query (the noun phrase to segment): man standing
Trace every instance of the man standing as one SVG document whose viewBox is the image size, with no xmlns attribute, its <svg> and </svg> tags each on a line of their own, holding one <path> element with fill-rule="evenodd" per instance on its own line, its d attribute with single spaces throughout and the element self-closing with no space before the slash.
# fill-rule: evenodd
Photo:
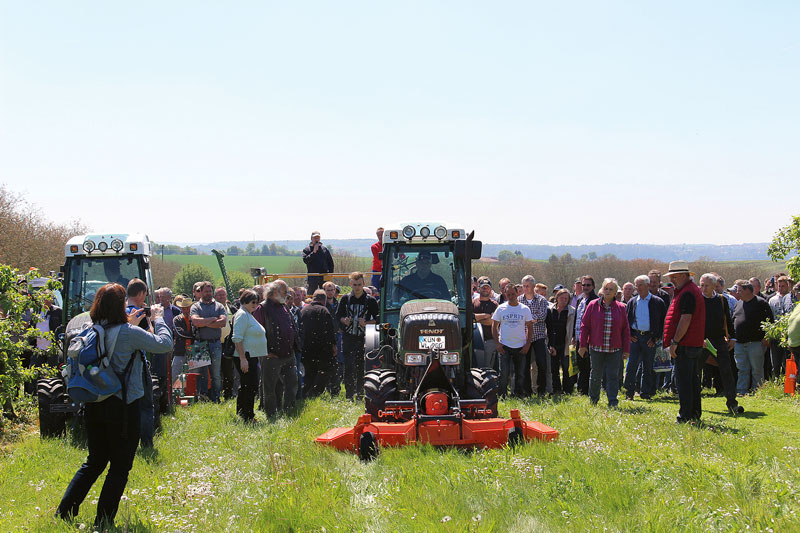
<svg viewBox="0 0 800 533">
<path fill-rule="evenodd" d="M 655 295 L 661 298 L 667 308 L 670 308 L 671 298 L 667 292 L 661 288 L 661 272 L 656 269 L 648 271 L 648 276 L 650 284 L 649 287 L 651 294 Z"/>
<path fill-rule="evenodd" d="M 476 368 L 496 368 L 495 363 L 495 353 L 497 348 L 496 341 L 492 334 L 492 316 L 498 305 L 492 298 L 493 292 L 491 282 L 488 277 L 482 277 L 479 281 L 479 297 L 473 300 L 473 305 L 474 319 L 482 329 L 484 342 L 484 348 L 482 356 L 479 356 L 478 351 L 475 352 L 476 359 L 471 365 Z"/>
<path fill-rule="evenodd" d="M 300 322 L 303 341 L 303 362 L 305 369 L 303 392 L 305 398 L 310 399 L 320 395 L 331 381 L 331 377 L 336 370 L 336 337 L 332 317 L 325 304 L 326 296 L 323 290 L 319 289 L 314 292 L 312 303 L 304 307 L 300 313 Z"/>
<path fill-rule="evenodd" d="M 334 262 L 330 252 L 322 243 L 320 239 L 320 234 L 317 230 L 311 233 L 311 242 L 303 251 L 303 260 L 306 265 L 308 274 L 322 274 L 334 272 Z M 308 291 L 312 292 L 321 287 L 324 281 L 324 276 L 320 275 L 309 275 L 307 279 L 308 281 Z"/>
<path fill-rule="evenodd" d="M 635 277 L 634 284 L 638 294 L 630 299 L 626 305 L 626 309 L 628 320 L 631 330 L 631 346 L 624 383 L 627 399 L 632 400 L 638 385 L 641 399 L 650 399 L 655 392 L 654 375 L 653 367 L 656 348 L 656 343 L 662 338 L 664 318 L 666 314 L 666 307 L 661 299 L 649 292 L 649 278 L 645 275 Z M 641 382 L 637 383 L 637 377 L 641 365 Z"/>
<path fill-rule="evenodd" d="M 499 390 L 500 396 L 506 397 L 511 366 L 514 365 L 515 373 L 514 395 L 522 397 L 524 388 L 525 360 L 524 354 L 530 349 L 533 332 L 533 321 L 529 307 L 518 304 L 516 288 L 513 283 L 507 283 L 505 295 L 506 301 L 498 306 L 492 316 L 493 323 L 492 328 L 492 337 L 498 339 L 497 350 L 500 357 L 500 381 Z"/>
<path fill-rule="evenodd" d="M 705 301 L 699 288 L 692 279 L 694 273 L 690 271 L 687 262 L 679 260 L 670 263 L 668 272 L 665 274 L 675 286 L 675 294 L 665 318 L 663 345 L 669 347 L 671 357 L 674 361 L 680 408 L 677 422 L 682 423 L 699 420 L 702 413 L 701 403 L 700 360 L 703 352 L 705 333 Z"/>
<path fill-rule="evenodd" d="M 737 393 L 743 395 L 760 386 L 763 381 L 764 351 L 768 344 L 761 326 L 762 321 L 774 319 L 772 310 L 765 300 L 756 296 L 754 286 L 750 281 L 742 280 L 737 280 L 736 284 L 739 288 L 740 299 L 735 308 L 733 318 L 735 343 L 734 348 L 735 359 L 738 370 Z"/>
<path fill-rule="evenodd" d="M 548 300 L 538 292 L 534 291 L 537 285 L 533 276 L 527 275 L 522 278 L 523 294 L 519 299 L 519 303 L 528 307 L 531 312 L 532 325 L 531 352 L 524 351 L 525 361 L 525 373 L 531 380 L 530 384 L 526 383 L 525 394 L 536 392 L 541 398 L 547 392 L 552 393 L 552 378 L 550 364 L 551 363 L 547 343 L 546 323 L 549 306 Z M 534 376 L 533 367 L 534 363 L 536 367 L 536 379 L 534 384 Z"/>
<path fill-rule="evenodd" d="M 267 285 L 266 300 L 254 310 L 253 317 L 265 328 L 268 346 L 268 354 L 262 361 L 261 395 L 262 399 L 261 406 L 268 416 L 274 416 L 283 403 L 284 410 L 294 407 L 297 389 L 296 361 L 294 354 L 296 343 L 296 332 L 293 320 L 285 305 L 287 300 L 288 286 L 283 280 L 277 280 Z M 284 381 L 282 389 L 278 383 L 282 376 Z"/>
<path fill-rule="evenodd" d="M 622 288 L 622 303 L 627 304 L 634 296 L 636 289 L 635 284 L 630 282 L 626 282 Z"/>
<path fill-rule="evenodd" d="M 222 357 L 221 342 L 221 332 L 227 323 L 227 313 L 225 308 L 214 299 L 214 288 L 211 282 L 204 281 L 199 284 L 200 294 L 200 301 L 194 303 L 191 308 L 190 313 L 192 324 L 196 329 L 196 342 L 203 342 L 207 344 L 211 358 L 211 388 L 209 396 L 212 402 L 219 402 L 222 385 L 221 368 Z"/>
<path fill-rule="evenodd" d="M 223 306 L 226 312 L 226 322 L 221 331 L 221 337 L 223 344 L 223 356 L 221 361 L 222 393 L 224 399 L 227 400 L 235 396 L 238 389 L 236 383 L 239 373 L 235 371 L 234 360 L 237 357 L 232 339 L 228 345 L 229 354 L 224 351 L 225 345 L 225 341 L 231 333 L 232 329 L 232 318 L 233 314 L 229 305 L 227 291 L 225 287 L 217 287 L 214 292 L 214 298 L 219 304 Z"/>
<path fill-rule="evenodd" d="M 576 311 L 574 341 L 577 350 L 581 348 L 579 339 L 580 339 L 582 320 L 587 305 L 598 297 L 595 291 L 595 282 L 591 276 L 586 275 L 581 278 L 581 287 L 582 293 Z M 579 373 L 577 383 L 577 389 L 580 394 L 589 395 L 589 384 L 591 368 L 590 357 L 578 357 L 578 364 Z"/>
<path fill-rule="evenodd" d="M 782 316 L 792 311 L 793 305 L 789 288 L 789 277 L 782 275 L 776 279 L 777 287 L 777 291 L 769 300 L 769 304 L 775 320 L 779 320 Z M 772 370 L 774 376 L 779 376 L 782 372 L 784 363 L 787 356 L 786 350 L 782 347 L 778 341 L 772 340 L 770 343 Z"/>
<path fill-rule="evenodd" d="M 344 375 L 346 398 L 351 400 L 356 396 L 361 399 L 363 392 L 365 344 L 366 325 L 375 323 L 379 314 L 378 304 L 375 298 L 366 294 L 364 290 L 364 277 L 362 272 L 353 272 L 349 276 L 352 291 L 342 297 L 337 308 L 336 317 L 343 331 L 342 340 L 342 348 L 344 363 Z"/>
<path fill-rule="evenodd" d="M 382 265 L 381 254 L 383 250 L 382 241 L 384 230 L 384 228 L 380 227 L 375 231 L 378 239 L 371 247 L 371 252 L 373 257 L 372 268 L 373 273 L 372 275 L 370 284 L 380 290 L 381 284 L 381 279 Z"/>
<path fill-rule="evenodd" d="M 573 290 L 570 301 L 570 306 L 574 307 L 576 310 L 579 302 L 583 295 L 582 285 L 581 278 L 576 278 L 574 282 Z"/>
</svg>

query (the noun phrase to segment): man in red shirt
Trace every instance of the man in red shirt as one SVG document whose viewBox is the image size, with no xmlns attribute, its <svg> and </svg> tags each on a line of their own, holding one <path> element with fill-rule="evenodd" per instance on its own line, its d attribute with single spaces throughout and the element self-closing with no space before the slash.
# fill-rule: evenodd
<svg viewBox="0 0 800 533">
<path fill-rule="evenodd" d="M 373 274 L 371 278 L 370 284 L 380 290 L 381 286 L 381 282 L 382 262 L 380 256 L 382 252 L 382 241 L 384 230 L 385 228 L 379 227 L 376 232 L 378 241 L 371 246 L 371 251 L 373 256 L 372 269 L 373 272 L 377 272 L 379 274 Z"/>
</svg>

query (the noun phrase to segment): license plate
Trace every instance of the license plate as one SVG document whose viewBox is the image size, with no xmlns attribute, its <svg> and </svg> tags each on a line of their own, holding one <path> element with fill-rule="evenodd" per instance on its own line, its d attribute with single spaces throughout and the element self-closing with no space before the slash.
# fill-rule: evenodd
<svg viewBox="0 0 800 533">
<path fill-rule="evenodd" d="M 419 336 L 419 349 L 430 349 L 434 348 L 443 349 L 445 348 L 445 336 Z"/>
</svg>

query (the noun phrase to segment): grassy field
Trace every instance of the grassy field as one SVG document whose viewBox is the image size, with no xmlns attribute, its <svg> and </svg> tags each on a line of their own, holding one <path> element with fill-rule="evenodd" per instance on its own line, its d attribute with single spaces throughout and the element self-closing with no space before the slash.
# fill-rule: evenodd
<svg viewBox="0 0 800 533">
<path fill-rule="evenodd" d="M 526 418 L 545 422 L 562 432 L 556 443 L 530 443 L 519 448 L 469 452 L 425 446 L 383 450 L 376 461 L 364 465 L 354 456 L 314 445 L 313 438 L 331 427 L 353 424 L 362 408 L 341 398 L 324 398 L 307 403 L 293 415 L 250 427 L 236 421 L 234 402 L 181 409 L 165 420 L 163 433 L 156 438 L 157 453 L 137 456 L 116 524 L 122 531 L 229 531 L 233 530 L 300 531 L 597 531 L 681 531 L 797 530 L 800 476 L 795 466 L 800 437 L 798 400 L 784 398 L 780 386 L 773 384 L 742 401 L 747 411 L 737 418 L 726 414 L 723 398 L 704 397 L 704 423 L 698 427 L 674 424 L 678 398 L 664 394 L 649 402 L 621 400 L 619 410 L 591 406 L 585 397 L 501 402 L 501 415 L 518 406 Z M 68 531 L 91 526 L 101 483 L 95 484 L 72 527 L 51 518 L 69 480 L 84 458 L 86 450 L 65 440 L 41 440 L 34 431 L 5 447 L 0 463 L 0 530 Z"/>
<path fill-rule="evenodd" d="M 226 256 L 224 258 L 226 269 L 230 271 L 238 270 L 248 273 L 251 267 L 265 267 L 269 273 L 288 273 L 293 265 L 299 267 L 303 265 L 301 256 Z M 165 255 L 163 260 L 175 262 L 182 264 L 199 264 L 205 266 L 215 273 L 219 273 L 219 266 L 216 257 L 212 255 Z M 305 272 L 304 265 L 299 272 Z"/>
</svg>

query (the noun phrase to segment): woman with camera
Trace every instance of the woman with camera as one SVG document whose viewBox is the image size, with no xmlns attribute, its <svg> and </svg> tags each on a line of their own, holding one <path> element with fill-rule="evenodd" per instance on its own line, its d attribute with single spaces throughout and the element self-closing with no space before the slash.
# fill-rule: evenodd
<svg viewBox="0 0 800 533">
<path fill-rule="evenodd" d="M 151 307 L 151 318 L 155 334 L 138 327 L 145 316 L 145 309 L 139 309 L 126 313 L 126 289 L 119 284 L 109 283 L 98 290 L 90 311 L 90 316 L 93 323 L 101 325 L 107 330 L 114 326 L 120 326 L 110 363 L 112 367 L 123 383 L 122 391 L 100 402 L 85 403 L 84 414 L 89 453 L 86 460 L 73 477 L 56 511 L 56 516 L 69 521 L 77 515 L 80 506 L 93 484 L 109 463 L 111 463 L 99 497 L 95 525 L 112 526 L 134 459 L 140 436 L 140 424 L 139 403 L 144 394 L 144 387 L 152 385 L 143 383 L 142 376 L 143 352 L 166 353 L 172 349 L 173 344 L 171 332 L 163 319 L 163 309 L 159 304 Z"/>
<path fill-rule="evenodd" d="M 257 367 L 258 358 L 266 356 L 268 352 L 265 328 L 251 315 L 258 305 L 259 297 L 254 290 L 245 290 L 240 297 L 240 308 L 233 317 L 233 331 L 232 338 L 236 351 L 234 362 L 240 377 L 240 388 L 237 398 L 237 413 L 245 422 L 252 422 L 254 418 L 254 403 L 258 385 L 259 372 Z"/>
</svg>

